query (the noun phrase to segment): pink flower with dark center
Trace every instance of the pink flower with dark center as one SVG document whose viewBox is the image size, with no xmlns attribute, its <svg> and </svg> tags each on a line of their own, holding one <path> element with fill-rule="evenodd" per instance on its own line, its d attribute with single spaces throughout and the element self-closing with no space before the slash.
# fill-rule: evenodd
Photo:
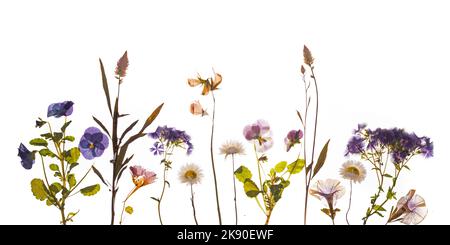
<svg viewBox="0 0 450 245">
<path fill-rule="evenodd" d="M 300 139 L 304 138 L 303 137 L 303 131 L 301 130 L 291 130 L 289 132 L 284 140 L 284 143 L 285 141 L 287 151 L 288 151 L 295 145 L 300 143 Z"/>
<path fill-rule="evenodd" d="M 255 146 L 257 151 L 260 152 L 264 152 L 271 148 L 273 145 L 273 140 L 272 138 L 269 124 L 265 121 L 263 120 L 259 120 L 255 123 L 251 124 L 244 127 L 243 133 L 245 138 L 249 141 L 254 141 Z"/>
<path fill-rule="evenodd" d="M 152 183 L 156 180 L 156 175 L 154 172 L 147 170 L 144 168 L 140 166 L 131 166 L 130 169 L 132 176 L 133 183 L 135 184 L 137 188 L 139 188 Z"/>
</svg>

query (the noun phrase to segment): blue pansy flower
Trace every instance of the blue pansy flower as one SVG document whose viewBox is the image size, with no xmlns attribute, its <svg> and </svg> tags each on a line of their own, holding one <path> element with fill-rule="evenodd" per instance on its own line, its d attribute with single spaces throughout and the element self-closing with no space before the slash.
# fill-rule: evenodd
<svg viewBox="0 0 450 245">
<path fill-rule="evenodd" d="M 49 104 L 47 115 L 47 117 L 55 116 L 54 117 L 58 118 L 62 116 L 69 116 L 72 114 L 73 110 L 73 104 L 75 104 L 71 101 L 63 101 L 65 102 L 58 103 L 54 103 L 50 105 Z"/>
<path fill-rule="evenodd" d="M 21 163 L 24 168 L 28 170 L 31 169 L 35 161 L 35 154 L 32 152 L 31 152 L 21 143 L 18 149 L 18 155 L 21 159 Z"/>
<path fill-rule="evenodd" d="M 106 135 L 101 132 L 98 128 L 94 127 L 90 127 L 85 130 L 85 131 L 83 135 L 80 140 L 79 144 L 80 152 L 82 153 L 83 157 L 89 160 L 91 160 L 97 157 L 100 157 L 107 148 L 109 144 L 109 141 Z"/>
</svg>

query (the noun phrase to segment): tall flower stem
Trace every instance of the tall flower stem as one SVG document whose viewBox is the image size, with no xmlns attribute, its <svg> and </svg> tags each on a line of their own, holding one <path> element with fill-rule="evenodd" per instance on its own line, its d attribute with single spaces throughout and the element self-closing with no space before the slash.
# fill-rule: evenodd
<svg viewBox="0 0 450 245">
<path fill-rule="evenodd" d="M 307 130 L 306 132 L 307 126 L 307 120 L 309 104 L 308 101 L 308 90 L 309 86 L 307 86 L 305 79 L 303 75 L 303 79 L 305 91 L 305 111 L 303 125 L 303 130 L 304 136 L 303 134 L 304 144 L 303 143 L 304 151 L 304 158 L 306 164 L 307 162 L 306 140 Z M 304 225 L 306 225 L 307 219 L 307 210 L 309 185 L 308 180 L 308 171 L 304 171 L 305 173 L 305 194 L 304 213 Z"/>
<path fill-rule="evenodd" d="M 125 200 L 123 202 L 123 206 L 120 218 L 120 220 L 119 224 L 121 225 L 123 221 L 123 216 L 126 205 L 127 200 L 131 197 L 131 196 L 139 187 L 138 188 L 137 186 L 133 188 L 127 196 Z"/>
<path fill-rule="evenodd" d="M 350 179 L 350 191 L 349 204 L 348 209 L 346 213 L 346 221 L 349 226 L 350 224 L 348 219 L 348 215 L 351 207 L 352 197 L 352 182 Z"/>
<path fill-rule="evenodd" d="M 194 201 L 194 197 L 193 186 L 191 183 L 190 187 L 191 191 L 191 202 L 193 210 L 193 215 L 196 225 L 198 225 L 198 222 L 196 216 L 196 211 Z"/>
<path fill-rule="evenodd" d="M 310 65 L 309 65 L 311 72 L 311 78 L 313 79 L 315 87 L 316 97 L 316 106 L 314 123 L 313 140 L 311 157 L 311 161 L 309 171 L 305 171 L 305 172 L 308 176 L 308 172 L 309 174 L 308 179 L 306 185 L 305 202 L 304 223 L 306 225 L 308 198 L 309 186 L 313 176 L 312 175 L 314 165 L 315 153 L 316 136 L 317 132 L 318 117 L 319 111 L 319 96 L 317 82 L 314 72 L 314 67 Z M 305 158 L 306 156 L 306 150 L 305 152 Z M 306 132 L 306 128 L 305 126 L 305 130 Z M 306 158 L 305 161 L 306 163 Z"/>
<path fill-rule="evenodd" d="M 234 154 L 230 154 L 232 155 L 232 166 L 233 174 L 232 172 L 233 180 L 234 194 L 234 198 L 235 214 L 235 223 L 237 226 L 238 222 L 238 213 L 237 206 L 236 189 L 236 183 L 234 175 L 235 167 L 235 163 Z"/>
<path fill-rule="evenodd" d="M 159 220 L 161 225 L 163 225 L 163 223 L 161 215 L 161 203 L 164 195 L 167 182 L 166 178 L 168 169 L 166 165 L 164 169 L 163 180 L 163 188 L 159 199 L 158 200 L 158 206 L 157 204 L 158 214 Z"/>
<path fill-rule="evenodd" d="M 215 123 L 215 112 L 216 102 L 214 94 L 214 93 L 211 89 L 211 93 L 213 100 L 213 104 L 212 123 L 211 129 L 210 148 L 211 161 L 212 167 L 214 180 L 215 188 L 216 199 L 217 209 L 218 214 L 219 224 L 222 225 L 222 222 L 220 208 L 218 190 L 217 179 L 215 169 L 214 157 L 213 148 L 214 131 Z"/>
</svg>

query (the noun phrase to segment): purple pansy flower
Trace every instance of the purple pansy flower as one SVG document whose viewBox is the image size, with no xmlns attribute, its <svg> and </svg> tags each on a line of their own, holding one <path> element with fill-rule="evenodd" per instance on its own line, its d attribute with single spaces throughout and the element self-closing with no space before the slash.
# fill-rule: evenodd
<svg viewBox="0 0 450 245">
<path fill-rule="evenodd" d="M 164 145 L 159 142 L 155 142 L 153 146 L 153 147 L 150 148 L 150 150 L 155 156 L 157 155 L 161 155 L 164 151 Z"/>
<path fill-rule="evenodd" d="M 91 160 L 102 155 L 105 149 L 108 147 L 109 143 L 107 136 L 101 132 L 98 128 L 94 127 L 90 127 L 85 130 L 85 131 L 82 137 L 81 137 L 79 145 L 80 151 L 82 153 L 83 157 L 87 159 L 87 160 Z"/>
<path fill-rule="evenodd" d="M 58 118 L 62 116 L 69 116 L 71 115 L 73 111 L 73 107 L 74 103 L 71 101 L 63 101 L 65 102 L 58 103 L 54 103 L 50 105 L 49 104 L 47 115 L 47 117 L 55 116 L 54 117 Z"/>
<path fill-rule="evenodd" d="M 28 170 L 31 169 L 35 161 L 35 156 L 33 152 L 31 152 L 21 143 L 18 149 L 18 155 L 21 159 L 21 163 L 24 168 Z"/>
<path fill-rule="evenodd" d="M 255 123 L 251 124 L 244 127 L 243 134 L 245 138 L 249 141 L 254 141 L 256 149 L 259 152 L 264 152 L 271 148 L 273 145 L 273 140 L 271 136 L 270 126 L 269 125 L 266 121 L 262 120 L 259 120 Z"/>
<path fill-rule="evenodd" d="M 286 145 L 287 152 L 295 145 L 300 143 L 300 139 L 304 138 L 303 137 L 303 131 L 301 130 L 293 130 L 289 131 L 284 141 Z"/>
</svg>

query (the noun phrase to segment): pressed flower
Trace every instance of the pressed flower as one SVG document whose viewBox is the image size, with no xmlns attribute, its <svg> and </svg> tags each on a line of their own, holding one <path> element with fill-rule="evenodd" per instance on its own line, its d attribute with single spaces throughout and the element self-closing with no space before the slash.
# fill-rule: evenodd
<svg viewBox="0 0 450 245">
<path fill-rule="evenodd" d="M 200 183 L 203 177 L 203 175 L 202 171 L 197 165 L 193 164 L 186 164 L 186 165 L 182 167 L 179 173 L 179 181 L 180 179 L 181 183 L 184 183 L 192 185 Z"/>
<path fill-rule="evenodd" d="M 157 155 L 161 155 L 164 151 L 164 145 L 159 142 L 156 142 L 152 145 L 154 146 L 150 148 L 150 150 L 155 156 Z"/>
<path fill-rule="evenodd" d="M 35 161 L 35 154 L 27 149 L 22 143 L 21 143 L 18 149 L 18 155 L 21 159 L 21 164 L 24 168 L 28 170 L 31 169 Z"/>
<path fill-rule="evenodd" d="M 185 131 L 178 130 L 174 128 L 165 126 L 158 126 L 156 130 L 155 131 L 148 134 L 152 139 L 156 139 L 160 141 L 162 143 L 160 144 L 172 145 L 180 147 L 185 148 L 188 155 L 192 153 L 193 148 L 193 144 L 190 142 L 191 138 Z"/>
<path fill-rule="evenodd" d="M 388 222 L 400 221 L 405 224 L 418 224 L 423 221 L 427 214 L 427 210 L 425 200 L 419 195 L 415 194 L 415 189 L 411 189 L 406 196 L 400 198 L 397 204 L 397 206 L 391 214 Z"/>
<path fill-rule="evenodd" d="M 337 200 L 341 198 L 345 193 L 345 189 L 344 187 L 340 185 L 340 181 L 332 179 L 327 179 L 325 180 L 320 180 L 316 181 L 314 185 L 310 188 L 309 193 L 320 200 L 324 201 L 328 204 L 332 203 L 333 207 L 336 204 Z"/>
<path fill-rule="evenodd" d="M 245 154 L 245 151 L 243 146 L 241 142 L 232 140 L 230 140 L 226 142 L 220 147 L 220 154 L 226 155 L 225 156 L 225 158 L 229 156 L 230 155 L 241 155 Z"/>
<path fill-rule="evenodd" d="M 156 180 L 156 175 L 154 172 L 147 170 L 141 166 L 132 166 L 128 169 L 130 169 L 132 176 L 132 180 L 135 185 L 135 186 L 139 188 L 152 183 Z"/>
<path fill-rule="evenodd" d="M 190 108 L 190 112 L 194 115 L 198 115 L 205 116 L 209 114 L 204 110 L 199 101 L 193 101 L 195 102 L 191 103 Z"/>
<path fill-rule="evenodd" d="M 349 160 L 344 163 L 341 168 L 340 171 L 342 178 L 355 182 L 361 182 L 365 179 L 366 175 L 366 170 L 362 164 L 360 162 L 356 161 Z"/>
<path fill-rule="evenodd" d="M 345 192 L 345 188 L 340 185 L 340 181 L 332 179 L 328 179 L 324 181 L 323 180 L 319 180 L 315 182 L 314 186 L 309 189 L 309 193 L 325 203 L 329 207 L 322 210 L 326 215 L 330 217 L 334 225 L 334 220 L 337 212 L 341 210 L 335 208 L 337 200 L 343 196 Z"/>
<path fill-rule="evenodd" d="M 127 70 L 129 63 L 127 53 L 127 51 L 125 51 L 125 52 L 122 57 L 121 57 L 117 63 L 117 64 L 116 68 L 115 73 L 118 77 L 119 79 L 125 77 L 126 75 Z"/>
<path fill-rule="evenodd" d="M 91 160 L 97 157 L 100 157 L 107 148 L 109 144 L 109 142 L 107 136 L 101 132 L 98 128 L 94 127 L 90 127 L 85 130 L 85 131 L 83 135 L 80 140 L 79 144 L 80 152 L 82 153 L 83 157 L 87 159 L 87 160 Z"/>
<path fill-rule="evenodd" d="M 264 152 L 270 149 L 273 145 L 273 140 L 271 134 L 270 125 L 264 120 L 258 120 L 257 122 L 250 125 L 245 126 L 243 132 L 245 138 L 249 141 L 254 141 L 255 146 L 258 152 Z"/>
<path fill-rule="evenodd" d="M 154 172 L 147 170 L 141 166 L 136 165 L 138 166 L 133 166 L 129 167 L 131 174 L 132 180 L 135 186 L 132 190 L 127 196 L 123 202 L 123 206 L 122 211 L 120 218 L 120 224 L 122 224 L 123 220 L 123 215 L 124 213 L 127 200 L 139 189 L 142 187 L 152 183 L 156 180 L 156 175 Z"/>
<path fill-rule="evenodd" d="M 70 116 L 73 112 L 73 107 L 74 103 L 71 101 L 63 101 L 65 102 L 58 103 L 54 103 L 48 106 L 47 118 L 53 116 L 57 118 L 64 116 Z"/>
<path fill-rule="evenodd" d="M 303 131 L 301 130 L 293 130 L 289 131 L 285 139 L 284 140 L 286 147 L 286 151 L 288 152 L 291 148 L 297 144 L 299 144 L 301 139 L 303 138 Z"/>
<path fill-rule="evenodd" d="M 222 77 L 220 74 L 216 73 L 214 73 L 214 78 L 212 78 L 204 79 L 199 76 L 195 79 L 188 79 L 188 82 L 189 86 L 194 87 L 200 85 L 202 85 L 203 86 L 202 91 L 202 95 L 208 95 L 210 91 L 218 89 L 218 87 L 221 83 L 222 81 Z"/>
</svg>

